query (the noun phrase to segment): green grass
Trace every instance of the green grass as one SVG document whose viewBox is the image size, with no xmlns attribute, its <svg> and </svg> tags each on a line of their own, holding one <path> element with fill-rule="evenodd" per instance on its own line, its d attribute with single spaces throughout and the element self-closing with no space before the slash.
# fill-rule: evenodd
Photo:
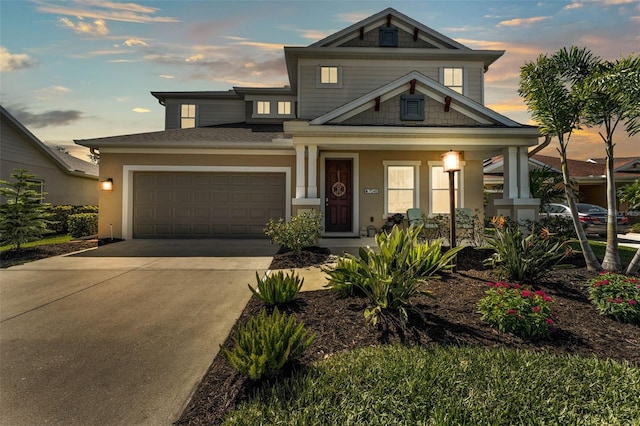
<svg viewBox="0 0 640 426">
<path fill-rule="evenodd" d="M 619 253 L 622 265 L 625 266 L 629 265 L 637 250 L 636 248 L 629 247 L 623 246 L 619 246 Z M 606 246 L 606 242 L 594 241 L 588 241 L 593 250 L 595 255 L 601 263 L 604 258 Z M 576 244 L 575 249 L 579 250 L 579 246 L 580 245 Z"/>
<path fill-rule="evenodd" d="M 561 356 L 513 349 L 497 349 L 387 346 L 360 349 L 332 357 L 308 371 L 264 387 L 247 402 L 228 414 L 224 425 L 387 425 L 391 424 L 416 425 L 503 425 L 509 424 L 640 425 L 638 410 L 640 406 L 640 368 L 627 363 L 568 355 Z"/>
<path fill-rule="evenodd" d="M 20 246 L 23 248 L 35 247 L 35 246 L 51 244 L 59 244 L 68 242 L 72 240 L 72 237 L 69 235 L 57 235 L 57 236 L 35 241 L 24 243 Z M 0 247 L 0 252 L 9 250 L 15 247 L 12 245 L 5 245 Z"/>
</svg>

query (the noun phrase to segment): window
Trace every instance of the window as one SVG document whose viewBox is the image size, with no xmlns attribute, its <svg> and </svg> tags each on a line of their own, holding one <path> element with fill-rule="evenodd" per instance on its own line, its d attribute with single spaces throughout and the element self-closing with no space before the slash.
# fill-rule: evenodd
<svg viewBox="0 0 640 426">
<path fill-rule="evenodd" d="M 196 104 L 181 104 L 181 119 L 180 128 L 194 128 L 196 125 Z"/>
<path fill-rule="evenodd" d="M 443 68 L 443 83 L 444 85 L 461 94 L 463 94 L 463 68 Z"/>
<path fill-rule="evenodd" d="M 28 180 L 29 184 L 30 183 L 34 185 L 28 189 L 34 190 L 39 198 L 39 202 L 40 204 L 44 203 L 44 185 L 45 185 L 43 180 Z"/>
<path fill-rule="evenodd" d="M 270 113 L 270 102 L 268 101 L 257 101 L 256 109 L 256 113 L 260 115 L 269 115 Z"/>
<path fill-rule="evenodd" d="M 385 173 L 385 215 L 396 213 L 405 213 L 409 208 L 418 207 L 419 203 L 418 195 L 419 191 L 418 185 L 419 179 L 419 168 L 420 162 L 412 161 L 398 162 L 384 161 Z"/>
<path fill-rule="evenodd" d="M 380 47 L 398 47 L 398 29 L 394 27 L 381 27 L 379 33 L 379 39 Z"/>
<path fill-rule="evenodd" d="M 442 162 L 429 162 L 430 176 L 430 213 L 439 214 L 449 214 L 449 174 L 444 172 Z M 464 166 L 464 162 L 461 162 L 462 168 L 460 171 L 455 173 L 454 188 L 455 207 L 460 207 L 460 201 L 462 192 L 460 184 L 462 180 Z"/>
<path fill-rule="evenodd" d="M 338 88 L 342 87 L 342 71 L 341 67 L 337 66 L 319 66 L 317 69 L 317 87 L 330 88 Z"/>
<path fill-rule="evenodd" d="M 278 115 L 290 115 L 291 113 L 291 102 L 285 101 L 279 101 L 278 104 Z"/>
<path fill-rule="evenodd" d="M 423 121 L 425 117 L 424 114 L 424 95 L 401 95 L 401 120 L 412 120 Z"/>
</svg>

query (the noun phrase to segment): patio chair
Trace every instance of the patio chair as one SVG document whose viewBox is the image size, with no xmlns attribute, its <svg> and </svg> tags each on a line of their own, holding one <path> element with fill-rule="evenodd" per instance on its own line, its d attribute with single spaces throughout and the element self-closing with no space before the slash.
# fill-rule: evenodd
<svg viewBox="0 0 640 426">
<path fill-rule="evenodd" d="M 407 210 L 407 218 L 409 227 L 414 226 L 424 226 L 425 223 L 423 219 L 423 215 L 421 209 L 417 208 L 411 208 Z"/>
</svg>

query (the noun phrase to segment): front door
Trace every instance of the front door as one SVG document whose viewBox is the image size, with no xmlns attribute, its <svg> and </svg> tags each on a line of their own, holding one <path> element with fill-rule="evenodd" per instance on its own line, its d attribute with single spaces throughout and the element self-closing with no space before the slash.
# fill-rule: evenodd
<svg viewBox="0 0 640 426">
<path fill-rule="evenodd" d="M 326 175 L 325 190 L 325 232 L 352 232 L 353 196 L 352 159 L 326 159 L 325 166 Z"/>
</svg>

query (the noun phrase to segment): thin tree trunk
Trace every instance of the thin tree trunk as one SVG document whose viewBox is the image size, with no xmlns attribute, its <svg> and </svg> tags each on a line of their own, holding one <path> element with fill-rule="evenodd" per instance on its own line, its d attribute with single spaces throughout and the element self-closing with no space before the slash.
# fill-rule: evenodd
<svg viewBox="0 0 640 426">
<path fill-rule="evenodd" d="M 631 275 L 636 273 L 640 267 L 640 248 L 638 248 L 632 260 L 628 266 L 625 272 L 626 275 Z"/>
<path fill-rule="evenodd" d="M 616 190 L 614 177 L 613 152 L 613 144 L 609 141 L 605 140 L 606 146 L 606 170 L 607 192 L 607 206 L 608 210 L 607 227 L 607 236 L 606 249 L 602 264 L 602 268 L 607 271 L 616 272 L 622 271 L 622 266 L 619 254 L 617 231 L 617 219 Z"/>
<path fill-rule="evenodd" d="M 569 172 L 566 157 L 566 151 L 563 149 L 559 150 L 561 159 L 561 166 L 566 196 L 572 214 L 572 218 L 580 246 L 582 252 L 585 260 L 586 266 L 589 271 L 599 271 L 603 269 L 589 244 L 585 231 L 579 219 L 574 195 L 570 185 Z"/>
</svg>

